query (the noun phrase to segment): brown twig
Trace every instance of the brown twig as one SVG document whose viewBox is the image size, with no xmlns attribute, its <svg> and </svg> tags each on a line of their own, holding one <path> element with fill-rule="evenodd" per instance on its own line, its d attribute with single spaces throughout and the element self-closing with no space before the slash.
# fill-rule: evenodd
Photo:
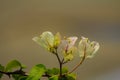
<svg viewBox="0 0 120 80">
<path fill-rule="evenodd" d="M 17 71 L 10 72 L 0 71 L 0 73 L 7 75 L 7 76 L 11 77 L 11 75 L 16 74 L 18 74 L 24 76 L 28 76 L 30 75 L 21 70 L 15 70 Z M 42 77 L 51 77 L 51 76 L 47 74 L 43 74 L 45 75 L 42 75 Z"/>
<path fill-rule="evenodd" d="M 84 50 L 84 55 L 79 63 L 68 73 L 71 73 L 77 69 L 84 61 L 86 56 L 86 46 Z"/>
</svg>

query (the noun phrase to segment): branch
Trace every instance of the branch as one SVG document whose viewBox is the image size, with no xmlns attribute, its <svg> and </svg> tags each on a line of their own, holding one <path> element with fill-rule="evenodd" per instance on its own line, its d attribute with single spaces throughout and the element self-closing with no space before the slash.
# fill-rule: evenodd
<svg viewBox="0 0 120 80">
<path fill-rule="evenodd" d="M 71 73 L 77 69 L 84 61 L 86 56 L 86 46 L 84 50 L 84 55 L 79 63 L 68 73 Z"/>
<path fill-rule="evenodd" d="M 62 69 L 63 59 L 62 62 L 58 54 L 57 49 L 56 47 L 55 51 L 56 49 L 55 54 L 58 60 L 60 68 L 60 76 L 62 76 Z"/>
<path fill-rule="evenodd" d="M 9 75 L 18 74 L 24 76 L 28 76 L 30 75 L 21 70 L 15 70 L 17 71 L 9 72 L 0 71 L 0 73 L 4 74 L 10 77 L 12 77 Z M 46 74 L 44 75 L 41 76 L 43 77 L 52 77 L 50 75 Z"/>
<path fill-rule="evenodd" d="M 57 52 L 56 54 L 55 54 L 58 60 L 59 64 L 61 64 L 61 61 L 59 56 Z"/>
<path fill-rule="evenodd" d="M 0 71 L 0 73 L 4 74 L 10 77 L 10 75 L 15 74 L 19 74 L 25 76 L 29 76 L 27 75 L 26 74 L 26 73 L 20 69 L 21 70 L 17 70 L 12 72 L 8 72 Z"/>
</svg>

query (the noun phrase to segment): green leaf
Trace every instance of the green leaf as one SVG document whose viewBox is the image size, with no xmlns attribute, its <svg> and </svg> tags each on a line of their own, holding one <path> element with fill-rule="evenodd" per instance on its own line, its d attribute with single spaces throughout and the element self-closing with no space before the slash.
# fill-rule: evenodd
<svg viewBox="0 0 120 80">
<path fill-rule="evenodd" d="M 18 80 L 22 75 L 18 74 L 12 74 L 12 78 L 14 78 L 14 80 Z"/>
<path fill-rule="evenodd" d="M 58 78 L 60 79 L 57 80 L 76 80 L 76 75 L 74 74 L 68 74 L 64 75 Z"/>
<path fill-rule="evenodd" d="M 64 75 L 58 78 L 60 79 L 57 80 L 76 80 L 76 75 L 72 74 L 68 74 Z"/>
<path fill-rule="evenodd" d="M 46 72 L 46 74 L 52 76 L 53 74 L 51 69 L 47 69 Z"/>
<path fill-rule="evenodd" d="M 4 71 L 4 65 L 3 67 L 0 63 L 0 71 Z M 0 74 L 0 78 L 1 78 L 3 74 L 1 72 Z"/>
<path fill-rule="evenodd" d="M 26 80 L 27 78 L 27 76 L 23 76 L 18 79 L 16 80 Z"/>
<path fill-rule="evenodd" d="M 26 68 L 26 65 L 22 64 L 21 63 L 21 68 L 24 69 Z"/>
<path fill-rule="evenodd" d="M 51 76 L 55 75 L 59 75 L 60 72 L 59 68 L 54 68 L 50 69 L 47 69 L 46 73 Z M 63 69 L 62 67 L 62 74 L 69 72 L 68 71 L 68 69 L 64 67 Z"/>
<path fill-rule="evenodd" d="M 61 77 L 57 80 L 70 80 L 66 78 L 68 77 Z"/>
<path fill-rule="evenodd" d="M 53 68 L 52 71 L 53 74 L 55 75 L 59 74 L 60 70 L 57 68 Z"/>
<path fill-rule="evenodd" d="M 16 68 L 19 68 L 19 70 L 22 66 L 20 62 L 16 60 L 13 60 L 9 62 L 6 67 L 5 71 L 11 71 Z"/>
<path fill-rule="evenodd" d="M 76 75 L 74 74 L 68 74 L 66 75 L 67 79 L 68 80 L 76 80 Z"/>
<path fill-rule="evenodd" d="M 63 69 L 62 67 L 62 72 L 63 74 L 68 72 L 68 68 L 64 67 Z"/>
<path fill-rule="evenodd" d="M 58 80 L 58 77 L 59 76 L 55 75 L 51 77 L 50 76 L 49 80 Z"/>
<path fill-rule="evenodd" d="M 47 69 L 46 73 L 51 76 L 59 74 L 60 70 L 57 68 L 53 68 L 51 69 Z"/>
<path fill-rule="evenodd" d="M 27 79 L 25 80 L 39 80 L 45 72 L 46 70 L 45 66 L 41 64 L 37 64 L 39 65 L 34 66 L 30 72 L 30 73 Z"/>
<path fill-rule="evenodd" d="M 27 78 L 27 76 L 24 76 L 20 74 L 13 74 L 12 77 L 14 80 L 26 80 Z"/>
</svg>

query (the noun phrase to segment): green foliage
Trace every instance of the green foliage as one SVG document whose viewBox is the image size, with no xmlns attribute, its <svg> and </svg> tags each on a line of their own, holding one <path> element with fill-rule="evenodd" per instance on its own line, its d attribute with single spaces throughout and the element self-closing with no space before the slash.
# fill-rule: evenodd
<svg viewBox="0 0 120 80">
<path fill-rule="evenodd" d="M 46 70 L 45 66 L 41 64 L 37 64 L 39 65 L 34 66 L 30 72 L 28 78 L 25 80 L 39 80 L 45 72 Z"/>
<path fill-rule="evenodd" d="M 0 71 L 4 71 L 4 65 L 3 67 L 0 63 Z M 0 78 L 1 78 L 3 74 L 1 72 L 0 74 Z"/>
<path fill-rule="evenodd" d="M 48 79 L 51 80 L 76 80 L 76 75 L 74 74 L 66 74 L 61 76 L 57 75 L 54 75 Z"/>
<path fill-rule="evenodd" d="M 58 68 L 54 68 L 50 69 L 47 69 L 46 73 L 51 76 L 56 75 L 58 75 L 60 71 Z"/>
<path fill-rule="evenodd" d="M 72 74 L 65 74 L 67 75 L 63 75 L 61 78 L 60 76 L 58 80 L 76 80 L 76 75 Z"/>
<path fill-rule="evenodd" d="M 62 38 L 59 32 L 54 35 L 53 33 L 49 31 L 44 31 L 40 36 L 36 37 L 33 38 L 33 42 L 34 41 L 51 53 L 52 53 L 57 57 L 59 65 L 59 68 L 54 68 L 50 69 L 45 67 L 43 64 L 39 64 L 35 66 L 31 69 L 29 73 L 23 71 L 23 67 L 24 68 L 26 67 L 18 61 L 17 60 L 13 60 L 9 62 L 8 63 L 5 67 L 0 64 L 0 79 L 1 79 L 3 74 L 7 75 L 10 79 L 11 77 L 15 80 L 40 80 L 42 76 L 43 77 L 47 77 L 48 79 L 49 80 L 76 80 L 76 75 L 72 73 L 82 64 L 85 59 L 94 57 L 94 56 L 98 50 L 100 46 L 98 42 L 94 41 L 91 42 L 88 38 L 83 37 L 82 36 L 77 48 L 75 45 L 76 41 L 77 41 L 78 37 L 74 36 L 66 38 L 67 37 Z M 68 68 L 62 66 L 64 65 L 64 64 L 69 62 L 70 61 L 74 59 L 76 53 L 78 53 L 80 57 L 80 60 L 78 64 L 74 66 L 74 68 L 70 71 L 68 71 Z"/>
<path fill-rule="evenodd" d="M 11 76 L 15 79 L 13 80 L 21 80 L 22 77 L 25 77 L 20 74 L 14 74 Z"/>
<path fill-rule="evenodd" d="M 76 80 L 76 75 L 74 74 L 67 74 L 66 78 L 68 78 L 65 80 Z"/>
<path fill-rule="evenodd" d="M 8 63 L 6 66 L 5 71 L 11 71 L 16 68 L 19 69 L 24 68 L 24 66 L 22 66 L 22 65 L 19 61 L 15 60 L 13 60 L 9 62 Z"/>
<path fill-rule="evenodd" d="M 68 68 L 64 67 L 63 69 L 62 67 L 62 72 L 63 74 L 68 72 Z"/>
<path fill-rule="evenodd" d="M 50 76 L 49 80 L 58 80 L 60 78 L 56 75 L 55 75 L 51 77 Z"/>
<path fill-rule="evenodd" d="M 27 78 L 27 76 L 22 76 L 18 79 L 16 80 L 26 80 Z"/>
<path fill-rule="evenodd" d="M 75 79 L 71 79 L 67 73 L 68 73 L 68 68 L 62 68 L 62 72 L 63 76 L 60 77 L 59 75 L 60 71 L 58 68 L 51 68 L 53 69 L 48 69 L 47 71 L 47 75 L 48 73 L 51 77 L 50 76 L 49 80 L 70 80 L 74 80 Z M 69 79 L 66 79 L 68 78 L 69 78 Z"/>
<path fill-rule="evenodd" d="M 60 69 L 58 68 L 53 68 L 51 69 L 47 69 L 46 73 L 51 76 L 58 75 L 59 75 L 60 71 Z M 66 68 L 62 68 L 62 74 L 69 72 L 68 71 L 68 69 Z"/>
</svg>

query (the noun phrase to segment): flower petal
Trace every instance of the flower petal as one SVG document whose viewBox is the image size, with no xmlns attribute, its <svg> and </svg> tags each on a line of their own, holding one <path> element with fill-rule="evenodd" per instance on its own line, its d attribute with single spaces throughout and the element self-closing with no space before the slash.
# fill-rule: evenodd
<svg viewBox="0 0 120 80">
<path fill-rule="evenodd" d="M 47 42 L 47 43 L 49 47 L 53 47 L 54 43 L 54 36 L 51 32 L 47 31 L 45 32 L 43 32 L 41 36 L 40 35 L 41 39 L 42 39 Z"/>
<path fill-rule="evenodd" d="M 76 40 L 79 38 L 75 37 L 68 37 L 70 38 L 65 38 L 65 39 L 61 41 L 61 46 L 60 44 L 61 51 L 63 54 L 64 59 L 65 61 L 69 61 L 73 59 L 74 55 L 74 54 L 76 51 L 77 50 L 75 46 L 74 47 Z"/>
<path fill-rule="evenodd" d="M 68 40 L 68 49 L 69 49 L 74 46 L 74 45 L 78 38 L 76 37 L 70 37 L 66 40 Z"/>
<path fill-rule="evenodd" d="M 46 49 L 48 49 L 48 45 L 47 44 L 44 40 L 39 37 L 34 37 L 32 40 L 39 44 L 41 46 L 45 48 Z"/>
<path fill-rule="evenodd" d="M 32 40 L 39 44 L 41 46 L 49 51 L 50 51 L 50 50 L 54 45 L 54 36 L 51 32 L 47 31 L 45 32 L 44 32 L 38 37 L 34 37 Z"/>
<path fill-rule="evenodd" d="M 100 46 L 98 42 L 93 41 L 93 42 L 90 43 L 93 45 L 92 48 L 93 49 L 92 54 L 91 54 L 88 56 L 87 57 L 91 58 L 95 56 L 95 55 L 99 49 Z"/>
<path fill-rule="evenodd" d="M 61 40 L 61 37 L 59 32 L 57 33 L 56 34 L 54 38 L 54 46 L 56 47 L 60 44 Z"/>
<path fill-rule="evenodd" d="M 81 57 L 85 56 L 87 58 L 92 58 L 98 50 L 100 46 L 99 47 L 99 43 L 95 42 L 96 41 L 91 42 L 87 39 L 89 38 L 82 37 L 82 38 L 79 43 L 78 47 L 79 51 L 78 49 L 79 55 Z"/>
</svg>

